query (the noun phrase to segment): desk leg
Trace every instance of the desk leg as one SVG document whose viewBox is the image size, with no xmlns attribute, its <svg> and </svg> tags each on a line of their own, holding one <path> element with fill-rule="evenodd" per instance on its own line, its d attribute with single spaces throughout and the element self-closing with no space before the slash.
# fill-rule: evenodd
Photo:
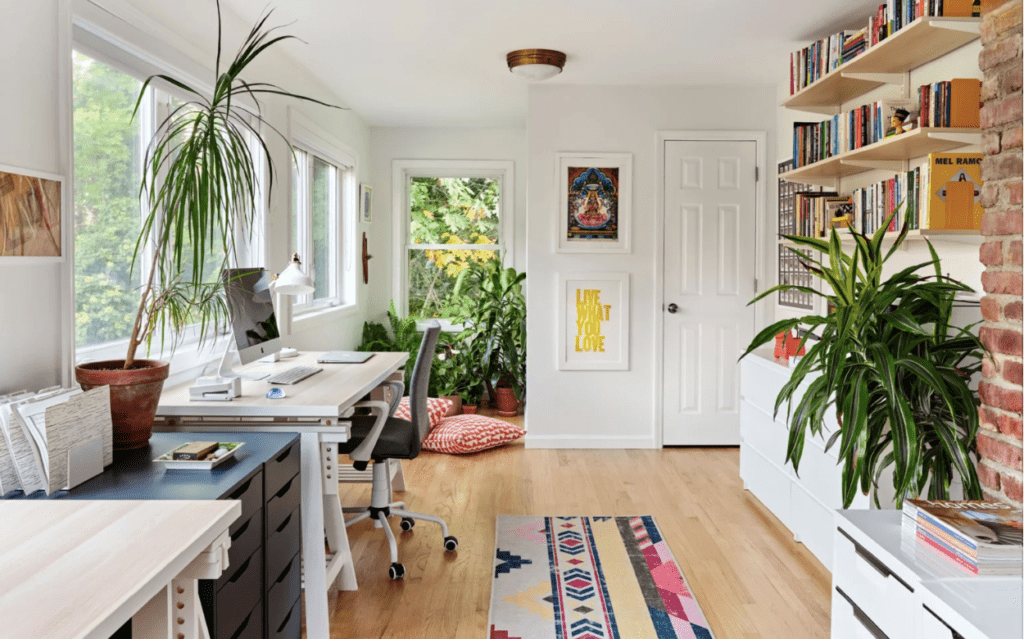
<svg viewBox="0 0 1024 639">
<path fill-rule="evenodd" d="M 323 503 L 325 532 L 329 548 L 333 556 L 331 568 L 327 573 L 328 588 L 340 579 L 339 587 L 343 590 L 357 590 L 357 585 L 352 557 L 343 514 L 338 495 L 338 487 L 337 464 L 338 460 L 337 443 L 320 443 L 323 481 Z M 339 574 L 336 562 L 342 561 Z"/>
<path fill-rule="evenodd" d="M 303 572 L 305 591 L 306 630 L 308 639 L 329 639 L 329 620 L 326 575 L 326 555 L 324 545 L 324 510 L 320 442 L 319 433 L 301 433 L 301 487 Z"/>
</svg>

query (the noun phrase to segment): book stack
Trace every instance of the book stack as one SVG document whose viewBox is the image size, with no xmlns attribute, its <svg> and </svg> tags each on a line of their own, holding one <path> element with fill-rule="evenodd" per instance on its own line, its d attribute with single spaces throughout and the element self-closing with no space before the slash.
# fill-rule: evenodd
<svg viewBox="0 0 1024 639">
<path fill-rule="evenodd" d="M 926 183 L 922 182 L 922 167 L 917 167 L 910 171 L 894 175 L 893 177 L 853 191 L 852 197 L 854 226 L 858 231 L 869 235 L 875 232 L 892 213 L 897 212 L 890 222 L 887 231 L 894 232 L 902 230 L 904 223 L 908 224 L 911 231 L 927 227 L 927 219 L 922 217 L 922 208 L 921 203 L 928 194 Z"/>
<path fill-rule="evenodd" d="M 854 201 L 848 196 L 841 196 L 834 193 L 812 193 L 802 192 L 795 194 L 796 230 L 794 234 L 806 237 L 824 238 L 829 236 L 831 227 L 841 228 L 851 226 Z"/>
<path fill-rule="evenodd" d="M 904 500 L 902 523 L 904 538 L 915 538 L 919 550 L 931 552 L 932 556 L 945 559 L 946 563 L 972 575 L 1022 575 L 1022 510 L 1011 505 L 984 501 L 948 501 Z"/>
<path fill-rule="evenodd" d="M 845 35 L 842 45 L 841 62 L 845 63 L 857 57 L 867 50 L 868 44 L 867 36 L 868 32 L 866 27 L 849 35 Z"/>
<path fill-rule="evenodd" d="M 896 133 L 892 125 L 892 116 L 902 109 L 904 123 L 916 121 L 919 104 L 916 99 L 891 99 L 887 98 L 864 105 L 820 122 L 794 122 L 794 150 L 795 166 L 799 167 L 877 142 Z"/>
<path fill-rule="evenodd" d="M 841 65 L 845 59 L 843 54 L 847 37 L 852 38 L 855 34 L 851 32 L 842 31 L 817 41 L 802 49 L 791 53 L 790 93 L 792 94 L 810 85 Z"/>
<path fill-rule="evenodd" d="M 918 110 L 920 114 L 921 126 L 932 127 L 953 127 L 978 128 L 980 124 L 981 81 L 976 79 L 955 79 L 918 87 Z"/>
</svg>

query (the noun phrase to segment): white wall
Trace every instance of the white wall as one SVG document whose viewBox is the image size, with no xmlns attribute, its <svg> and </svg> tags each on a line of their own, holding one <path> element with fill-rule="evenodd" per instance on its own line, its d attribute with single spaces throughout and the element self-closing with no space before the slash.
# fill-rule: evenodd
<svg viewBox="0 0 1024 639">
<path fill-rule="evenodd" d="M 372 183 L 374 187 L 373 212 L 373 235 L 369 239 L 369 251 L 375 257 L 370 263 L 370 277 L 372 289 L 367 310 L 369 317 L 379 319 L 385 313 L 392 298 L 392 272 L 394 263 L 392 237 L 393 227 L 393 203 L 392 164 L 394 160 L 500 160 L 513 161 L 515 182 L 514 201 L 515 241 L 514 266 L 519 270 L 525 270 L 526 261 L 527 185 L 527 137 L 525 129 L 419 128 L 385 127 L 371 127 L 370 132 L 370 148 Z"/>
<path fill-rule="evenodd" d="M 0 59 L 4 60 L 3 80 L 0 84 L 0 164 L 56 174 L 64 172 L 58 137 L 59 121 L 57 103 L 58 46 L 57 41 L 57 3 L 34 0 L 4 0 L 0 30 Z M 60 383 L 61 339 L 60 312 L 61 269 L 59 264 L 20 265 L 3 262 L 0 266 L 0 393 L 22 388 L 37 388 Z"/>
<path fill-rule="evenodd" d="M 910 97 L 916 97 L 918 86 L 955 78 L 982 78 L 977 59 L 982 49 L 979 41 L 975 41 L 911 72 L 909 81 Z M 979 259 L 980 235 L 971 240 L 956 242 L 936 238 L 932 241 L 942 261 L 943 271 L 980 292 L 983 267 Z M 777 176 L 777 163 L 792 158 L 792 124 L 797 121 L 820 121 L 827 117 L 818 114 L 796 111 L 779 107 L 776 111 L 779 141 L 777 160 L 770 169 Z M 892 274 L 904 268 L 930 260 L 930 255 L 925 242 L 906 242 L 886 265 L 885 273 Z M 865 172 L 842 180 L 837 191 L 845 195 L 851 194 L 853 190 L 892 177 L 892 172 L 878 170 Z M 844 111 L 885 98 L 901 97 L 900 86 L 882 86 L 841 106 Z M 788 61 L 780 61 L 776 101 L 780 103 L 789 97 Z M 804 315 L 807 311 L 777 307 L 777 317 Z M 777 200 L 771 203 L 769 221 L 777 227 Z M 926 164 L 927 156 L 910 161 L 910 168 Z M 980 312 L 968 313 L 966 321 L 980 321 Z M 980 146 L 969 146 L 955 152 L 980 152 Z M 773 283 L 777 283 L 777 267 L 773 272 Z M 807 43 L 793 44 L 794 51 Z M 777 244 L 768 248 L 778 250 Z"/>
<path fill-rule="evenodd" d="M 768 132 L 767 158 L 775 157 L 775 88 L 771 85 L 740 87 L 648 87 L 568 86 L 533 84 L 529 96 L 529 217 L 527 229 L 528 291 L 528 447 L 654 447 L 656 437 L 654 348 L 655 306 L 655 250 L 662 231 L 654 226 L 658 177 L 656 136 L 659 131 L 686 130 L 755 130 Z M 554 157 L 556 152 L 628 152 L 633 154 L 633 251 L 627 255 L 559 254 L 553 253 L 556 213 Z M 630 365 L 629 371 L 558 371 L 556 363 L 556 290 L 559 271 L 626 271 L 631 274 Z M 768 181 L 768 203 L 775 199 L 775 183 Z"/>
</svg>

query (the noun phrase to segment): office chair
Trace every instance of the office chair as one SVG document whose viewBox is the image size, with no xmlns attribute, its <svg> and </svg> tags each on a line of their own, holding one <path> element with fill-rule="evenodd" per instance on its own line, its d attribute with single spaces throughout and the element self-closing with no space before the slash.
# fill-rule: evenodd
<svg viewBox="0 0 1024 639">
<path fill-rule="evenodd" d="M 427 405 L 428 385 L 433 358 L 441 326 L 435 321 L 425 330 L 411 380 L 410 407 L 411 421 L 391 417 L 404 392 L 404 382 L 390 381 L 383 384 L 394 388 L 391 402 L 375 401 L 360 402 L 355 406 L 369 408 L 375 415 L 351 417 L 351 438 L 339 446 L 339 453 L 348 453 L 356 470 L 365 470 L 372 458 L 372 489 L 370 506 L 345 508 L 343 512 L 358 513 L 345 522 L 346 527 L 371 517 L 377 527 L 383 527 L 389 543 L 391 562 L 389 573 L 390 579 L 402 579 L 406 570 L 398 560 L 397 544 L 388 521 L 389 516 L 402 516 L 400 524 L 403 531 L 411 530 L 417 519 L 440 524 L 446 552 L 454 552 L 458 546 L 458 540 L 449 534 L 447 524 L 439 517 L 405 510 L 405 503 L 392 501 L 392 490 L 388 459 L 413 459 L 419 455 L 422 440 L 426 437 L 430 429 Z"/>
</svg>

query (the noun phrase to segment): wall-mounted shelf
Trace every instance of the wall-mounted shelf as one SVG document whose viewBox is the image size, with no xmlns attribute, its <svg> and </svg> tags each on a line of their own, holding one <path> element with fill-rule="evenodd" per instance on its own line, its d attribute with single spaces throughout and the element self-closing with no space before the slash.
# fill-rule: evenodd
<svg viewBox="0 0 1024 639">
<path fill-rule="evenodd" d="M 782 106 L 787 108 L 836 114 L 843 103 L 866 93 L 883 84 L 902 84 L 904 73 L 939 58 L 979 37 L 981 18 L 921 17 L 885 40 L 867 50 L 862 54 L 830 72 L 784 101 Z"/>
<path fill-rule="evenodd" d="M 905 242 L 913 242 L 925 240 L 980 245 L 984 239 L 979 230 L 920 229 L 908 231 Z M 899 232 L 887 232 L 883 238 L 883 243 L 891 243 L 899 236 Z M 841 242 L 845 245 L 854 243 L 854 239 L 850 234 L 840 231 Z M 807 248 L 785 239 L 781 238 L 777 241 L 782 246 L 800 248 Z M 869 237 L 873 234 L 869 233 Z"/>
<path fill-rule="evenodd" d="M 980 130 L 960 128 L 925 128 L 910 130 L 905 133 L 792 170 L 780 175 L 781 179 L 835 188 L 836 179 L 876 169 L 899 171 L 904 170 L 900 162 L 934 153 L 941 153 L 966 146 L 981 144 Z"/>
</svg>

